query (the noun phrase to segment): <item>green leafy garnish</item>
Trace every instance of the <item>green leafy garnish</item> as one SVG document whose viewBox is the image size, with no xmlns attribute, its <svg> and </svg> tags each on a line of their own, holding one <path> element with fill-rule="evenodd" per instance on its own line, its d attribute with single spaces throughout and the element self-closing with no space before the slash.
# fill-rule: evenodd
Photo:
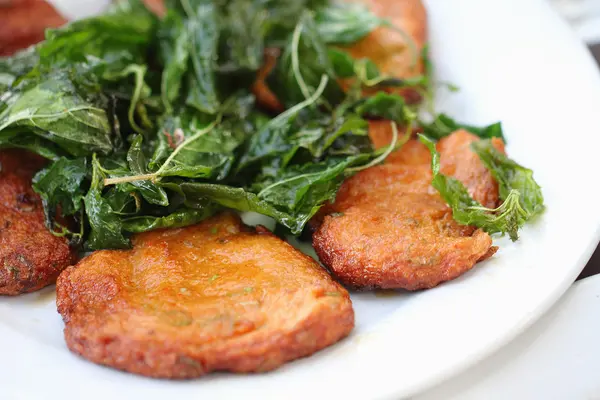
<svg viewBox="0 0 600 400">
<path fill-rule="evenodd" d="M 384 92 L 380 92 L 369 98 L 364 100 L 357 108 L 357 113 L 362 116 L 374 118 L 379 118 L 396 122 L 401 123 L 409 119 L 411 120 L 415 118 L 414 112 L 408 107 L 407 107 L 403 98 L 396 94 L 389 94 Z"/>
<path fill-rule="evenodd" d="M 524 169 L 505 157 L 501 161 L 497 156 L 500 152 L 488 150 L 492 147 L 491 142 L 474 142 L 474 149 L 480 144 L 478 153 L 494 154 L 493 158 L 505 168 L 501 170 L 499 166 L 494 169 L 490 169 L 500 184 L 500 197 L 503 202 L 501 206 L 495 209 L 486 208 L 472 198 L 463 184 L 455 178 L 449 177 L 440 173 L 440 156 L 435 147 L 435 142 L 424 135 L 419 134 L 419 140 L 430 149 L 432 157 L 431 165 L 433 174 L 432 185 L 439 193 L 452 210 L 454 219 L 460 224 L 478 227 L 491 234 L 497 233 L 508 234 L 512 241 L 518 240 L 518 230 L 535 215 L 543 210 L 541 194 L 539 187 L 532 178 L 529 170 Z M 515 174 L 520 176 L 515 180 Z M 527 191 L 521 192 L 524 188 Z M 488 162 L 484 162 L 488 167 Z"/>
<path fill-rule="evenodd" d="M 317 28 L 321 38 L 325 43 L 341 45 L 350 45 L 362 39 L 377 27 L 382 26 L 384 22 L 363 5 L 350 3 L 346 4 L 342 3 L 334 3 L 326 7 L 322 8 L 317 12 L 316 17 Z"/>
<path fill-rule="evenodd" d="M 527 220 L 542 213 L 545 208 L 541 188 L 533 178 L 533 171 L 520 165 L 506 156 L 495 148 L 490 140 L 481 140 L 471 143 L 472 150 L 476 153 L 498 183 L 499 185 L 499 195 L 502 200 L 507 199 L 511 191 L 517 191 L 520 193 L 519 200 L 520 206 L 528 213 Z"/>
<path fill-rule="evenodd" d="M 460 129 L 464 129 L 474 134 L 483 139 L 487 139 L 495 137 L 499 138 L 506 142 L 501 123 L 495 123 L 488 126 L 482 127 L 459 123 L 452 118 L 445 114 L 439 114 L 432 123 L 422 124 L 424 134 L 436 140 L 438 140 L 451 134 L 455 131 Z"/>
<path fill-rule="evenodd" d="M 380 89 L 411 87 L 425 94 L 430 93 L 431 73 L 426 49 L 419 55 L 408 38 L 408 50 L 415 62 L 422 57 L 428 72 L 408 80 L 383 75 L 372 60 L 352 58 L 346 49 L 380 26 L 398 32 L 398 28 L 358 5 L 319 0 L 166 0 L 167 14 L 161 19 L 146 9 L 142 0 L 119 0 L 103 15 L 77 21 L 59 29 L 49 30 L 45 41 L 12 57 L 0 58 L 0 147 L 22 147 L 51 160 L 34 178 L 34 188 L 43 200 L 47 225 L 55 235 L 65 236 L 91 250 L 129 247 L 131 233 L 191 225 L 225 209 L 257 212 L 272 218 L 288 231 L 298 235 L 323 205 L 334 200 L 342 181 L 358 171 L 377 165 L 411 136 L 397 133 L 414 129 L 418 109 L 398 95 L 380 92 L 364 99 L 364 93 Z M 500 227 L 500 223 L 519 225 L 524 217 L 513 210 L 521 209 L 532 215 L 540 212 L 541 197 L 525 169 L 483 147 L 475 149 L 500 183 L 505 209 L 477 212 L 478 205 L 464 199 L 471 213 L 479 212 L 499 231 L 513 232 L 513 227 Z M 267 51 L 279 56 L 266 81 L 286 110 L 277 115 L 262 109 L 254 97 L 253 86 Z M 394 136 L 391 145 L 375 151 L 368 136 L 369 118 L 390 120 Z M 433 138 L 443 137 L 461 125 L 442 115 L 424 129 Z M 503 136 L 499 126 L 474 131 L 482 137 Z M 58 210 L 75 221 L 67 223 L 56 215 Z"/>
</svg>

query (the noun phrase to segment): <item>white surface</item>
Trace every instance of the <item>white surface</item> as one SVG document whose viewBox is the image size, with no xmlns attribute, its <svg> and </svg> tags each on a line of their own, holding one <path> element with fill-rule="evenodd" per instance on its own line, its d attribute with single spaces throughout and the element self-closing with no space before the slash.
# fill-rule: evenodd
<svg viewBox="0 0 600 400">
<path fill-rule="evenodd" d="M 600 43 L 600 0 L 549 0 L 561 15 L 564 16 L 580 38 L 590 44 Z"/>
<path fill-rule="evenodd" d="M 38 398 L 85 399 L 244 398 L 397 398 L 410 395 L 431 386 L 481 360 L 521 332 L 546 311 L 561 296 L 582 269 L 598 240 L 600 217 L 596 190 L 597 150 L 600 146 L 600 121 L 596 116 L 600 99 L 600 81 L 596 67 L 584 47 L 545 2 L 538 0 L 431 0 L 426 2 L 430 11 L 432 56 L 440 79 L 458 84 L 463 90 L 452 98 L 439 96 L 445 110 L 459 118 L 476 124 L 502 120 L 509 140 L 508 153 L 536 171 L 536 177 L 542 185 L 549 210 L 538 222 L 525 228 L 520 241 L 514 244 L 505 239 L 496 240 L 501 249 L 495 257 L 457 280 L 430 291 L 382 297 L 367 293 L 353 295 L 357 320 L 356 329 L 348 339 L 308 359 L 298 360 L 270 374 L 249 376 L 216 375 L 190 382 L 170 382 L 145 379 L 93 365 L 69 353 L 62 339 L 62 323 L 52 302 L 51 291 L 12 299 L 0 299 L 0 354 L 5 362 L 0 364 L 0 384 L 3 400 Z"/>
<path fill-rule="evenodd" d="M 539 321 L 498 353 L 466 371 L 459 376 L 421 395 L 413 397 L 413 400 L 481 400 L 529 399 L 560 400 L 568 399 L 579 400 L 600 400 L 600 274 L 575 284 L 559 302 Z"/>
<path fill-rule="evenodd" d="M 68 19 L 84 18 L 89 17 L 102 12 L 104 10 L 111 4 L 111 0 L 46 0 L 50 3 L 53 4 L 58 11 Z"/>
</svg>

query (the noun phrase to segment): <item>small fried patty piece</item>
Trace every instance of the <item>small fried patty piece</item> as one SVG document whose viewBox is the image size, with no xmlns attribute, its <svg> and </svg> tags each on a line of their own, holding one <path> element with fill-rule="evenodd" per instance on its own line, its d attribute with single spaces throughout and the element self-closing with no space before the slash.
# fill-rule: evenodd
<svg viewBox="0 0 600 400">
<path fill-rule="evenodd" d="M 459 225 L 452 217 L 452 212 L 436 190 L 430 185 L 432 177 L 429 152 L 424 145 L 414 139 L 407 143 L 407 147 L 399 150 L 408 154 L 398 156 L 395 162 L 370 168 L 345 181 L 338 193 L 334 204 L 313 237 L 313 245 L 321 260 L 342 283 L 358 288 L 401 288 L 409 290 L 432 288 L 443 282 L 454 279 L 472 268 L 477 262 L 490 257 L 496 250 L 489 235 L 472 227 Z M 441 154 L 442 172 L 453 176 L 462 181 L 478 201 L 490 204 L 498 204 L 498 191 L 497 184 L 479 160 L 474 157 L 469 145 L 478 137 L 464 131 L 457 131 L 437 144 Z M 397 162 L 404 157 L 411 162 L 405 163 Z"/>
<path fill-rule="evenodd" d="M 57 282 L 57 307 L 66 324 L 64 333 L 67 345 L 74 352 L 94 362 L 149 377 L 181 379 L 198 377 L 213 371 L 258 372 L 271 370 L 290 360 L 309 355 L 338 341 L 350 332 L 354 324 L 354 315 L 349 294 L 313 260 L 261 227 L 254 230 L 243 225 L 236 215 L 222 214 L 195 226 L 179 229 L 157 231 L 136 235 L 133 240 L 134 249 L 127 251 L 97 251 L 62 273 Z"/>
<path fill-rule="evenodd" d="M 49 3 L 44 0 L 10 0 L 6 2 L 0 2 L 0 56 L 5 56 L 10 55 L 16 51 L 37 43 L 43 40 L 46 28 L 56 28 L 67 22 Z"/>
<path fill-rule="evenodd" d="M 21 150 L 1 150 L 0 156 L 0 295 L 15 295 L 35 291 L 54 283 L 62 270 L 73 263 L 75 259 L 75 253 L 70 249 L 66 239 L 53 236 L 45 227 L 43 207 L 41 200 L 31 187 L 31 180 L 36 171 L 43 167 L 44 162 L 42 158 Z"/>
</svg>

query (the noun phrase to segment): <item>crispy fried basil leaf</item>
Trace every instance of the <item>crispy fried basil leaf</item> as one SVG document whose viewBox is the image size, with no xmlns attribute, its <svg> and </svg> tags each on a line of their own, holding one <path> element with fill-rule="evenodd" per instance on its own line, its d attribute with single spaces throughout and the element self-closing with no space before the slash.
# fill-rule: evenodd
<svg viewBox="0 0 600 400">
<path fill-rule="evenodd" d="M 6 129 L 0 133 L 0 148 L 19 148 L 28 150 L 50 160 L 57 160 L 61 157 L 67 155 L 67 153 L 54 143 L 41 137 L 29 132 L 24 132 L 19 129 Z"/>
<path fill-rule="evenodd" d="M 169 200 L 165 190 L 150 180 L 140 180 L 128 184 L 124 184 L 123 191 L 132 191 L 128 186 L 132 184 L 148 203 L 163 206 L 169 206 Z M 127 154 L 127 162 L 129 166 L 129 170 L 135 175 L 145 175 L 149 173 L 147 168 L 148 162 L 142 146 L 143 140 L 143 136 L 137 136 L 134 140 Z M 111 176 L 118 177 L 121 170 L 123 176 L 131 175 L 127 169 L 124 168 L 111 171 Z"/>
<path fill-rule="evenodd" d="M 300 103 L 314 93 L 320 83 L 322 76 L 326 75 L 330 78 L 323 96 L 330 104 L 337 104 L 343 100 L 344 93 L 337 81 L 334 68 L 329 57 L 329 52 L 327 47 L 320 37 L 311 14 L 306 12 L 299 21 L 294 33 L 290 35 L 275 69 L 268 79 L 269 86 L 275 93 L 280 101 L 288 108 Z M 298 74 L 303 81 L 299 82 Z M 294 60 L 298 61 L 296 66 Z"/>
<path fill-rule="evenodd" d="M 472 143 L 471 148 L 477 154 L 499 184 L 500 193 L 500 197 L 503 201 L 508 197 L 511 191 L 517 190 L 520 194 L 519 201 L 522 208 L 529 214 L 528 219 L 542 213 L 545 208 L 541 188 L 533 178 L 533 171 L 518 164 L 496 149 L 490 140 L 481 140 Z"/>
<path fill-rule="evenodd" d="M 221 180 L 228 176 L 235 160 L 234 152 L 246 138 L 251 127 L 244 122 L 235 118 L 226 120 L 210 130 L 209 126 L 212 122 L 211 117 L 191 111 L 176 116 L 167 116 L 160 131 L 156 147 L 149 164 L 151 169 L 158 170 L 160 167 L 160 176 L 164 177 L 168 176 L 194 178 L 210 178 Z M 174 150 L 179 149 L 176 155 L 164 168 L 163 165 Z M 189 142 L 190 138 L 196 138 Z"/>
<path fill-rule="evenodd" d="M 258 0 L 257 3 L 261 3 L 268 14 L 267 22 L 269 25 L 266 42 L 266 47 L 284 47 L 287 37 L 294 29 L 297 24 L 300 17 L 308 10 L 316 10 L 325 6 L 330 2 L 327 0 Z"/>
<path fill-rule="evenodd" d="M 16 83 L 19 78 L 27 73 L 35 67 L 39 63 L 39 58 L 35 47 L 31 47 L 17 53 L 10 57 L 0 57 L 0 105 L 2 101 L 1 93 L 7 90 L 14 84 Z"/>
<path fill-rule="evenodd" d="M 43 67 L 55 69 L 60 66 L 87 62 L 91 59 L 100 60 L 106 64 L 118 63 L 117 69 L 121 69 L 131 63 L 141 62 L 144 58 L 155 31 L 157 21 L 157 17 L 146 8 L 142 0 L 120 0 L 105 14 L 73 22 L 64 27 L 46 31 L 46 41 L 39 46 L 39 56 Z"/>
<path fill-rule="evenodd" d="M 45 210 L 47 215 L 53 213 L 57 206 L 61 205 L 61 210 L 64 215 L 73 215 L 82 209 L 82 202 L 86 192 L 84 185 L 84 181 L 89 175 L 89 167 L 86 158 L 69 159 L 65 158 L 61 158 L 49 166 L 37 173 L 33 180 L 33 188 L 40 196 L 44 202 Z"/>
<path fill-rule="evenodd" d="M 232 73 L 244 71 L 257 71 L 263 63 L 263 55 L 266 35 L 272 26 L 272 21 L 268 21 L 269 13 L 259 1 L 239 0 L 229 0 L 227 6 L 222 8 L 223 12 L 222 21 L 223 30 L 220 37 L 219 70 L 223 73 Z"/>
<path fill-rule="evenodd" d="M 273 166 L 284 167 L 293 162 L 305 163 L 320 159 L 330 155 L 356 155 L 373 151 L 367 135 L 368 129 L 367 121 L 353 114 L 348 114 L 338 118 L 335 114 L 323 113 L 317 110 L 304 110 L 290 110 L 271 120 L 249 138 L 247 147 L 241 157 L 236 170 L 237 173 L 254 165 L 259 164 L 269 168 Z M 308 150 L 308 155 L 298 154 L 301 149 Z"/>
<path fill-rule="evenodd" d="M 296 222 L 294 218 L 284 212 L 278 210 L 267 202 L 262 200 L 255 194 L 242 188 L 214 184 L 202 183 L 182 183 L 180 187 L 185 194 L 189 206 L 193 207 L 197 204 L 204 208 L 207 201 L 212 201 L 224 207 L 240 211 L 253 211 L 273 218 L 279 221 L 286 226 L 294 226 Z"/>
<path fill-rule="evenodd" d="M 208 114 L 215 114 L 219 110 L 220 104 L 216 90 L 216 64 L 220 31 L 219 26 L 219 15 L 214 4 L 208 1 L 191 2 L 183 0 L 185 10 L 187 14 L 186 27 L 189 37 L 190 60 L 193 73 L 188 74 L 188 83 L 189 89 L 186 104 Z"/>
<path fill-rule="evenodd" d="M 452 210 L 454 219 L 461 224 L 475 226 L 491 234 L 497 233 L 508 234 L 512 241 L 518 240 L 518 230 L 531 218 L 531 214 L 521 206 L 521 193 L 516 189 L 511 189 L 508 193 L 504 192 L 504 203 L 496 209 L 490 209 L 483 206 L 471 197 L 463 184 L 455 178 L 448 177 L 440 173 L 440 156 L 435 147 L 435 142 L 424 135 L 419 135 L 420 139 L 429 149 L 432 155 L 432 168 L 433 176 L 432 185 L 440 194 Z"/>
<path fill-rule="evenodd" d="M 332 2 L 327 6 L 322 8 L 317 11 L 315 19 L 318 31 L 323 41 L 328 44 L 345 45 L 350 45 L 362 39 L 375 29 L 382 25 L 382 20 L 370 11 L 368 8 L 361 4 L 351 3 L 336 3 Z"/>
<path fill-rule="evenodd" d="M 93 172 L 91 186 L 84 199 L 90 230 L 85 247 L 87 250 L 94 251 L 92 250 L 127 248 L 130 244 L 129 240 L 123 235 L 123 226 L 121 217 L 111 206 L 111 204 L 102 196 L 103 184 L 103 175 L 99 163 L 94 156 L 93 163 Z"/>
<path fill-rule="evenodd" d="M 478 127 L 460 123 L 449 116 L 445 114 L 439 114 L 432 123 L 426 124 L 422 124 L 424 134 L 436 140 L 440 139 L 451 134 L 455 131 L 460 129 L 464 129 L 474 134 L 483 139 L 488 139 L 494 137 L 498 137 L 506 142 L 500 122 L 483 127 Z"/>
<path fill-rule="evenodd" d="M 174 101 L 180 97 L 180 91 L 182 88 L 184 77 L 188 70 L 188 62 L 190 55 L 190 31 L 185 24 L 184 17 L 173 9 L 169 9 L 165 17 L 161 22 L 157 33 L 160 57 L 163 66 L 161 86 L 162 100 L 165 107 L 170 110 Z"/>
<path fill-rule="evenodd" d="M 355 64 L 355 60 L 351 57 L 349 53 L 343 50 L 331 47 L 332 48 L 328 48 L 328 54 L 331 64 L 336 76 L 341 79 L 351 78 L 356 76 L 354 68 Z"/>
<path fill-rule="evenodd" d="M 0 112 L 0 138 L 10 141 L 15 135 L 24 132 L 30 132 L 54 143 L 66 152 L 74 156 L 85 156 L 94 152 L 107 153 L 113 149 L 111 138 L 112 131 L 107 113 L 105 109 L 105 100 L 99 94 L 85 90 L 75 84 L 67 73 L 61 72 L 48 76 L 20 92 L 19 88 L 15 89 L 15 94 L 6 108 Z"/>
<path fill-rule="evenodd" d="M 137 216 L 123 219 L 123 229 L 128 232 L 135 233 L 145 232 L 158 229 L 177 228 L 188 226 L 198 223 L 214 214 L 220 208 L 215 205 L 208 207 L 204 207 L 200 209 L 182 209 L 174 212 L 166 216 Z"/>
<path fill-rule="evenodd" d="M 345 176 L 345 171 L 350 167 L 364 162 L 371 157 L 367 155 L 344 158 L 331 158 L 324 162 L 291 167 L 282 171 L 278 176 L 270 178 L 256 184 L 252 191 L 241 188 L 210 184 L 194 183 L 184 183 L 180 186 L 186 196 L 188 202 L 198 199 L 204 202 L 208 200 L 239 211 L 252 211 L 272 217 L 278 222 L 289 229 L 294 234 L 300 234 L 305 225 L 325 202 L 333 199 Z M 253 193 L 259 189 L 258 194 Z"/>
<path fill-rule="evenodd" d="M 349 156 L 372 152 L 371 142 L 368 136 L 368 122 L 354 114 L 349 114 L 343 117 L 332 117 L 326 114 L 320 115 L 312 114 L 311 120 L 301 121 L 294 128 L 299 130 L 292 130 L 287 138 L 290 147 L 283 157 L 281 166 L 285 167 L 291 162 L 305 164 L 322 158 L 326 155 L 335 156 Z"/>
<path fill-rule="evenodd" d="M 67 236 L 73 244 L 81 244 L 84 220 L 80 217 L 83 213 L 83 203 L 90 172 L 86 158 L 69 159 L 61 158 L 46 168 L 38 172 L 33 180 L 33 188 L 40 196 L 43 202 L 46 224 L 50 231 L 61 236 Z M 69 227 L 64 226 L 56 220 L 58 210 L 64 216 L 78 215 L 77 221 L 80 225 L 79 232 L 72 232 Z"/>
<path fill-rule="evenodd" d="M 396 122 L 401 125 L 405 123 L 408 118 L 412 113 L 407 107 L 403 97 L 396 94 L 390 94 L 383 92 L 378 92 L 378 93 L 364 100 L 356 109 L 357 114 L 364 117 L 375 118 L 379 118 Z"/>
<path fill-rule="evenodd" d="M 313 215 L 321 206 L 324 202 L 333 198 L 344 178 L 346 169 L 369 159 L 369 154 L 344 158 L 331 157 L 324 161 L 317 163 L 309 163 L 301 165 L 294 165 L 283 169 L 274 177 L 263 177 L 263 181 L 256 182 L 253 186 L 253 190 L 257 192 L 260 199 L 265 200 L 277 207 L 290 213 L 298 212 L 303 215 Z"/>
</svg>

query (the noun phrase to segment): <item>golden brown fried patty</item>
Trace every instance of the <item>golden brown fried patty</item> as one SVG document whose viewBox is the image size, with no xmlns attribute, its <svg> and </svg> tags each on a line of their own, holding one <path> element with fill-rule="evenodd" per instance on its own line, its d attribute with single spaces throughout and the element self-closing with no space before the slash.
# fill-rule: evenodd
<svg viewBox="0 0 600 400">
<path fill-rule="evenodd" d="M 0 295 L 14 295 L 38 290 L 55 282 L 60 272 L 74 261 L 74 254 L 65 239 L 56 237 L 49 232 L 44 223 L 44 215 L 41 200 L 31 187 L 32 176 L 43 166 L 44 160 L 32 154 L 19 150 L 1 150 L 0 156 Z"/>
<path fill-rule="evenodd" d="M 345 2 L 362 4 L 377 16 L 390 22 L 396 28 L 383 27 L 377 28 L 363 39 L 346 49 L 355 59 L 367 58 L 374 62 L 384 75 L 403 79 L 417 77 L 425 72 L 425 67 L 422 52 L 428 40 L 427 29 L 427 13 L 421 0 L 344 0 Z M 268 109 L 276 111 L 283 111 L 283 106 L 266 83 L 266 79 L 276 64 L 278 55 L 273 49 L 268 49 L 265 53 L 264 66 L 259 70 L 253 90 L 259 104 Z M 420 101 L 420 95 L 414 89 L 390 89 L 391 93 L 396 91 L 412 103 Z M 366 95 L 373 94 L 381 89 L 371 91 L 365 90 Z M 342 86 L 349 86 L 352 82 L 341 82 Z"/>
<path fill-rule="evenodd" d="M 322 262 L 345 284 L 359 288 L 401 288 L 411 290 L 430 288 L 459 276 L 473 267 L 475 263 L 491 256 L 496 250 L 489 235 L 472 227 L 460 225 L 453 220 L 451 210 L 430 183 L 432 179 L 429 150 L 417 140 L 412 140 L 395 155 L 393 162 L 367 169 L 344 182 L 330 211 L 313 237 L 313 245 Z M 491 205 L 498 204 L 498 190 L 496 182 L 468 147 L 477 137 L 465 131 L 458 131 L 438 143 L 443 173 L 454 176 L 463 182 L 478 201 Z"/>
<path fill-rule="evenodd" d="M 46 28 L 56 28 L 67 22 L 50 4 L 43 0 L 6 0 L 0 3 L 0 56 L 6 56 L 11 54 L 20 49 L 24 48 L 44 40 L 44 33 Z"/>
<path fill-rule="evenodd" d="M 65 335 L 68 348 L 93 362 L 152 377 L 183 379 L 197 377 L 213 371 L 254 372 L 271 370 L 290 360 L 309 355 L 344 338 L 353 329 L 354 315 L 348 292 L 338 284 L 313 260 L 261 227 L 255 231 L 244 226 L 236 215 L 224 214 L 188 228 L 158 231 L 136 235 L 131 251 L 98 251 L 62 273 L 57 283 L 57 306 L 66 324 Z"/>
</svg>

